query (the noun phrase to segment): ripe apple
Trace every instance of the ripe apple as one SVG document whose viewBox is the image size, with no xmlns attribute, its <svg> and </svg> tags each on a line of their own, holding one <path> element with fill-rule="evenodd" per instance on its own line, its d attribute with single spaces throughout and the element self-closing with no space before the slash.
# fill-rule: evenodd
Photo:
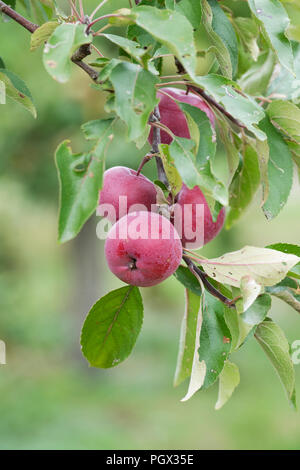
<svg viewBox="0 0 300 470">
<path fill-rule="evenodd" d="M 141 174 L 137 175 L 136 171 L 127 167 L 118 166 L 105 170 L 103 181 L 103 187 L 100 192 L 99 203 L 97 213 L 108 218 L 113 224 L 131 210 L 136 211 L 141 209 L 150 211 L 152 204 L 156 205 L 156 189 L 154 184 L 147 178 Z M 135 206 L 138 204 L 140 207 Z"/>
<path fill-rule="evenodd" d="M 168 219 L 155 212 L 138 211 L 129 214 L 121 218 L 111 229 L 108 234 L 105 244 L 105 254 L 108 265 L 110 269 L 119 279 L 128 284 L 144 287 L 153 286 L 161 282 L 173 274 L 180 264 L 182 256 L 182 245 L 178 234 L 173 226 Z"/>
<path fill-rule="evenodd" d="M 200 109 L 206 113 L 212 124 L 214 127 L 215 121 L 214 114 L 204 100 L 197 95 L 190 93 L 187 95 L 185 90 L 171 87 L 167 87 L 157 92 L 157 96 L 160 100 L 159 104 L 160 118 L 161 123 L 165 125 L 178 137 L 190 138 L 190 135 L 187 122 L 184 114 L 180 108 L 174 100 L 165 94 L 166 93 L 180 102 L 187 103 Z M 161 143 L 169 144 L 172 140 L 171 136 L 164 131 L 161 131 Z M 153 128 L 151 129 L 149 137 L 149 142 L 152 143 Z"/>
<path fill-rule="evenodd" d="M 221 209 L 215 222 L 213 221 L 210 209 L 203 193 L 197 185 L 193 189 L 189 189 L 183 182 L 182 188 L 177 196 L 177 205 L 179 205 L 182 212 L 182 218 L 175 218 L 175 226 L 182 237 L 182 243 L 184 247 L 196 249 L 207 243 L 216 237 L 224 225 L 225 215 L 225 208 Z M 187 238 L 185 227 L 185 219 L 189 216 L 190 222 L 186 221 L 186 225 L 192 224 L 189 226 L 196 235 L 190 239 Z M 197 214 L 197 205 L 203 205 L 203 211 L 199 210 Z M 179 221 L 180 227 L 177 226 L 176 221 Z M 188 213 L 189 208 L 190 212 Z"/>
</svg>

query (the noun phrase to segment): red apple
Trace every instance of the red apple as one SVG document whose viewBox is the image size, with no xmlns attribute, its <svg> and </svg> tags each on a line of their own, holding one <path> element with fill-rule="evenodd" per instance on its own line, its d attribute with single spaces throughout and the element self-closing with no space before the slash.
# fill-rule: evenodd
<svg viewBox="0 0 300 470">
<path fill-rule="evenodd" d="M 180 108 L 174 100 L 166 95 L 165 93 L 173 97 L 180 102 L 187 103 L 200 109 L 206 113 L 212 124 L 214 127 L 215 121 L 214 115 L 210 108 L 202 98 L 192 93 L 191 92 L 187 95 L 185 90 L 167 87 L 157 92 L 157 96 L 160 100 L 159 104 L 159 108 L 161 120 L 161 123 L 165 125 L 178 137 L 190 138 L 190 135 L 187 122 L 184 114 Z M 161 142 L 169 145 L 172 140 L 171 136 L 164 131 L 161 131 Z M 149 142 L 152 142 L 153 129 L 152 128 L 149 137 Z"/>
<path fill-rule="evenodd" d="M 193 189 L 189 189 L 184 183 L 177 197 L 177 204 L 179 205 L 182 212 L 182 218 L 176 216 L 176 208 L 175 211 L 175 226 L 182 238 L 182 243 L 184 247 L 196 249 L 207 243 L 216 237 L 224 225 L 225 215 L 225 208 L 221 209 L 215 222 L 213 221 L 210 209 L 203 193 L 197 185 Z M 191 230 L 196 234 L 192 237 L 188 236 L 186 228 Z"/>
<path fill-rule="evenodd" d="M 182 256 L 182 245 L 178 234 L 173 226 L 168 219 L 154 212 L 139 211 L 127 215 L 120 219 L 111 229 L 108 234 L 105 244 L 105 254 L 108 265 L 110 269 L 119 279 L 128 284 L 144 287 L 158 284 L 173 274 L 180 264 Z"/>
<path fill-rule="evenodd" d="M 116 166 L 105 171 L 103 181 L 103 189 L 100 191 L 99 204 L 97 211 L 98 215 L 106 216 L 110 221 L 114 223 L 129 212 L 131 210 L 135 211 L 140 210 L 151 210 L 151 205 L 156 205 L 156 192 L 155 185 L 147 178 L 141 174 L 137 175 L 136 171 L 126 167 Z M 138 204 L 144 207 L 132 207 Z"/>
</svg>

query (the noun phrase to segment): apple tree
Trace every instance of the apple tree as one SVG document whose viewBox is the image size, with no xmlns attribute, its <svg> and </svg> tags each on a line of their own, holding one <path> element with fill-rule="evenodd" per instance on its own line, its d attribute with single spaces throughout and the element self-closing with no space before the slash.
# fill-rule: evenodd
<svg viewBox="0 0 300 470">
<path fill-rule="evenodd" d="M 296 406 L 295 375 L 290 348 L 284 333 L 271 317 L 272 296 L 278 297 L 300 313 L 300 247 L 282 242 L 265 247 L 248 246 L 209 260 L 195 250 L 215 237 L 223 227 L 229 228 L 241 218 L 258 192 L 266 223 L 278 215 L 287 202 L 296 170 L 300 163 L 300 6 L 294 0 L 124 0 L 122 8 L 105 13 L 112 2 L 104 0 L 91 12 L 88 2 L 72 0 L 64 4 L 56 0 L 0 0 L 2 21 L 15 21 L 30 33 L 24 53 L 43 48 L 43 68 L 53 79 L 61 83 L 67 83 L 75 66 L 89 76 L 93 87 L 107 95 L 105 109 L 110 117 L 83 123 L 80 131 L 90 147 L 86 153 L 74 153 L 68 139 L 59 144 L 55 156 L 60 186 L 58 238 L 62 244 L 75 237 L 89 218 L 107 203 L 119 210 L 118 196 L 128 197 L 131 204 L 143 204 L 146 210 L 123 214 L 115 219 L 105 244 L 105 253 L 109 267 L 126 285 L 108 293 L 97 301 L 88 314 L 82 329 L 81 344 L 83 354 L 93 367 L 107 368 L 118 365 L 131 353 L 142 325 L 143 305 L 139 287 L 155 285 L 172 274 L 185 289 L 186 307 L 182 322 L 180 342 L 174 385 L 190 379 L 185 399 L 219 381 L 218 409 L 229 399 L 239 382 L 239 369 L 229 358 L 249 340 L 257 341 L 277 371 L 291 405 Z M 123 147 L 133 142 L 146 153 L 137 170 L 120 167 L 105 171 L 105 159 L 118 119 L 127 125 L 127 137 Z M 0 102 L 6 97 L 22 105 L 36 118 L 37 112 L 30 92 L 20 76 L 5 67 L 5 60 L 0 57 Z M 190 228 L 197 231 L 197 221 L 201 219 L 204 232 L 201 243 L 193 244 L 181 234 L 173 220 L 176 206 L 191 206 Z M 137 222 L 143 229 L 146 222 L 158 223 L 160 236 L 156 239 L 148 227 L 142 240 L 133 236 L 125 222 Z M 223 148 L 228 168 L 226 181 L 220 179 L 213 166 L 217 147 Z M 150 159 L 156 159 L 157 179 L 151 182 L 140 173 Z M 99 38 L 104 38 L 116 46 L 119 54 L 107 58 L 100 49 Z M 167 224 L 172 236 L 168 239 L 160 237 Z M 167 60 L 174 72 L 165 74 Z M 197 204 L 204 208 L 199 216 L 196 211 Z M 157 208 L 155 214 L 150 211 L 152 204 Z M 119 235 L 124 228 L 125 238 Z"/>
</svg>

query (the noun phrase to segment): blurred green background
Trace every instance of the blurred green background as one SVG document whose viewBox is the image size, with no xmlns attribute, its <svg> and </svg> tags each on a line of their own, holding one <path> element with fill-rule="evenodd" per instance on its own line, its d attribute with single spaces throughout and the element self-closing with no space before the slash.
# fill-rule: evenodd
<svg viewBox="0 0 300 470">
<path fill-rule="evenodd" d="M 56 240 L 58 196 L 58 187 L 53 155 L 56 147 L 63 139 L 70 138 L 75 151 L 79 151 L 84 141 L 78 129 L 83 122 L 103 116 L 104 96 L 90 87 L 88 76 L 74 66 L 71 81 L 65 85 L 58 84 L 46 74 L 41 61 L 41 51 L 29 52 L 29 34 L 13 23 L 0 23 L 0 54 L 7 67 L 22 77 L 32 91 L 38 112 L 38 119 L 34 120 L 25 110 L 10 102 L 0 107 L 0 337 L 7 344 L 7 365 L 0 367 L 0 449 L 295 449 L 300 448 L 300 415 L 290 409 L 274 370 L 258 344 L 252 339 L 232 358 L 240 367 L 241 383 L 228 404 L 218 412 L 213 411 L 218 387 L 197 393 L 189 402 L 179 403 L 187 388 L 187 382 L 175 390 L 172 385 L 184 299 L 183 287 L 172 278 L 157 287 L 142 290 L 145 306 L 145 318 L 142 331 L 132 356 L 113 370 L 92 370 L 81 356 L 79 344 L 80 328 L 86 313 L 97 299 L 111 289 L 123 285 L 108 270 L 103 257 L 103 243 L 95 237 L 96 217 L 88 222 L 76 240 L 60 247 Z M 299 243 L 300 224 L 299 211 L 300 193 L 296 174 L 295 185 L 287 206 L 273 222 L 267 222 L 259 208 L 259 199 L 235 227 L 222 233 L 202 250 L 204 255 L 217 256 L 227 251 L 239 249 L 246 244 L 261 246 L 280 241 Z M 121 125 L 109 150 L 108 165 L 122 164 L 137 168 L 141 155 L 134 146 L 124 145 L 124 130 Z M 300 338 L 299 315 L 282 302 L 273 300 L 272 316 L 284 330 L 290 342 Z M 222 172 L 223 155 L 221 150 L 215 165 Z M 300 391 L 300 364 L 296 368 L 298 395 Z M 104 52 L 114 54 L 107 43 L 99 43 Z M 154 176 L 153 168 L 150 163 L 144 174 Z M 109 2 L 115 7 L 127 6 L 127 2 Z M 87 10 L 91 11 L 94 2 L 86 1 Z"/>
</svg>

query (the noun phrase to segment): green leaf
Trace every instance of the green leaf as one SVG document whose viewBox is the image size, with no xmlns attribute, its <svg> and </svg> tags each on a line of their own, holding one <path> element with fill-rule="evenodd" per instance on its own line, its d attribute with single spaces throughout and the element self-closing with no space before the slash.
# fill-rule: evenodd
<svg viewBox="0 0 300 470">
<path fill-rule="evenodd" d="M 278 98 L 292 100 L 295 104 L 299 104 L 300 100 L 300 44 L 296 43 L 293 48 L 294 56 L 294 65 L 296 76 L 295 78 L 289 71 L 282 67 L 278 74 L 275 75 L 268 88 L 267 95 L 272 95 Z"/>
<path fill-rule="evenodd" d="M 48 21 L 53 17 L 54 7 L 53 3 L 51 1 L 39 0 L 32 1 L 30 2 L 32 9 L 32 15 L 34 19 L 35 17 L 37 24 L 42 24 Z"/>
<path fill-rule="evenodd" d="M 138 43 L 125 38 L 124 37 L 111 34 L 107 34 L 103 33 L 102 36 L 106 37 L 109 40 L 120 47 L 128 54 L 133 57 L 137 59 L 140 59 L 147 51 L 140 47 Z"/>
<path fill-rule="evenodd" d="M 271 78 L 273 71 L 275 63 L 275 58 L 273 53 L 270 49 L 269 51 L 263 53 L 259 56 L 257 61 L 241 76 L 238 82 L 244 92 L 248 93 L 251 95 L 263 96 L 265 93 Z"/>
<path fill-rule="evenodd" d="M 256 151 L 248 144 L 244 150 L 243 165 L 241 171 L 237 172 L 230 186 L 230 199 L 229 203 L 230 207 L 230 211 L 227 217 L 226 222 L 227 228 L 230 228 L 242 215 L 251 202 L 260 184 L 260 173 L 258 157 Z"/>
<path fill-rule="evenodd" d="M 240 381 L 240 377 L 239 370 L 237 365 L 228 361 L 226 361 L 223 369 L 220 374 L 219 379 L 219 389 L 218 398 L 215 407 L 216 410 L 219 410 L 229 399 L 232 395 L 233 392 L 238 385 Z"/>
<path fill-rule="evenodd" d="M 191 151 L 195 144 L 191 140 L 174 136 L 173 135 L 173 140 L 169 147 L 169 152 L 182 179 L 188 187 L 192 188 L 197 185 L 204 189 L 208 194 L 223 205 L 227 205 L 228 201 L 228 196 L 226 188 L 219 182 L 216 179 L 212 174 L 209 167 L 204 167 L 202 162 L 197 162 L 196 158 L 193 152 Z"/>
<path fill-rule="evenodd" d="M 126 62 L 121 62 L 114 67 L 110 75 L 110 79 L 113 85 L 115 92 L 115 100 L 114 107 L 116 112 L 123 121 L 127 123 L 128 131 L 128 139 L 131 141 L 139 138 L 144 133 L 150 114 L 157 103 L 155 84 L 159 81 L 152 73 L 145 70 L 139 65 Z"/>
<path fill-rule="evenodd" d="M 137 338 L 140 332 L 143 320 L 143 305 L 141 296 L 138 288 L 134 286 L 126 286 L 110 292 L 96 302 L 90 311 L 83 325 L 81 336 L 82 353 L 92 367 L 107 368 L 114 367 L 127 358 L 131 352 L 135 344 Z"/>
<path fill-rule="evenodd" d="M 70 77 L 71 71 L 71 56 L 82 44 L 90 44 L 92 41 L 92 36 L 86 34 L 86 25 L 75 23 L 65 23 L 58 26 L 52 34 L 45 46 L 43 56 L 44 65 L 48 73 L 56 80 L 62 83 L 67 82 Z"/>
<path fill-rule="evenodd" d="M 127 34 L 128 38 L 132 40 L 136 40 L 140 45 L 140 46 L 144 48 L 144 47 L 155 48 L 158 44 L 156 40 L 149 33 L 139 26 L 135 24 L 133 25 L 128 26 Z"/>
<path fill-rule="evenodd" d="M 286 254 L 272 249 L 247 246 L 242 249 L 237 251 L 225 254 L 218 258 L 201 260 L 202 267 L 209 276 L 219 282 L 231 285 L 235 287 L 239 287 L 242 280 L 245 276 L 249 276 L 254 279 L 257 283 L 266 286 L 271 286 L 281 281 L 292 267 L 300 261 L 299 257 L 292 254 Z"/>
<path fill-rule="evenodd" d="M 263 109 L 256 103 L 254 99 L 246 95 L 244 96 L 235 91 L 234 87 L 238 88 L 237 84 L 229 80 L 222 76 L 214 74 L 203 76 L 198 76 L 193 78 L 198 85 L 203 88 L 235 118 L 246 126 L 248 130 L 252 132 L 259 140 L 266 140 L 266 135 L 261 130 L 257 128 L 257 124 L 262 120 L 265 114 Z"/>
<path fill-rule="evenodd" d="M 208 165 L 210 168 L 210 162 L 215 155 L 216 151 L 216 134 L 206 113 L 200 109 L 194 106 L 190 105 L 186 103 L 177 103 L 183 112 L 189 115 L 193 120 L 199 131 L 200 141 L 195 142 L 197 151 L 196 154 L 196 160 L 198 165 Z"/>
<path fill-rule="evenodd" d="M 228 328 L 230 332 L 231 342 L 231 351 L 233 351 L 238 348 L 239 342 L 240 333 L 239 324 L 239 314 L 238 314 L 236 309 L 234 308 L 230 308 L 225 305 L 224 306 L 224 319 Z"/>
<path fill-rule="evenodd" d="M 108 80 L 114 68 L 119 64 L 123 63 L 121 60 L 113 58 L 106 64 L 105 65 L 101 71 L 98 78 L 99 80 L 99 82 L 104 82 Z M 110 99 L 112 98 L 111 96 Z"/>
<path fill-rule="evenodd" d="M 239 317 L 246 323 L 252 326 L 257 325 L 263 321 L 266 317 L 271 307 L 271 300 L 270 296 L 266 294 L 261 294 L 263 295 L 258 296 L 255 302 L 244 312 Z"/>
<path fill-rule="evenodd" d="M 196 65 L 196 53 L 192 26 L 186 17 L 177 11 L 168 10 L 166 9 L 162 10 L 149 6 L 140 6 L 135 10 L 137 15 L 136 24 L 141 27 L 150 34 L 158 41 L 169 49 L 169 51 L 177 57 L 188 72 L 194 73 Z"/>
<path fill-rule="evenodd" d="M 271 102 L 267 109 L 268 115 L 273 125 L 281 131 L 300 145 L 300 109 L 294 104 L 288 101 L 278 100 Z"/>
<path fill-rule="evenodd" d="M 189 290 L 196 295 L 201 296 L 202 294 L 202 290 L 200 285 L 197 279 L 191 272 L 189 269 L 183 266 L 179 266 L 175 273 L 174 274 L 175 278 Z"/>
<path fill-rule="evenodd" d="M 288 147 L 279 133 L 270 122 L 267 116 L 260 124 L 260 128 L 268 135 L 269 156 L 268 165 L 268 177 L 269 191 L 268 196 L 263 206 L 263 210 L 267 219 L 273 219 L 280 211 L 284 206 L 287 201 L 292 186 L 293 178 L 293 163 L 291 154 Z"/>
<path fill-rule="evenodd" d="M 206 368 L 206 373 L 204 382 L 202 388 L 207 388 L 214 383 L 224 367 L 224 364 L 229 354 L 231 346 L 230 341 L 230 332 L 226 324 L 224 317 L 224 308 L 223 304 L 206 291 L 203 301 L 203 317 L 200 336 L 199 358 L 200 362 L 204 361 Z"/>
<path fill-rule="evenodd" d="M 11 6 L 11 8 L 15 9 L 16 5 L 16 0 L 6 0 L 6 1 L 5 3 L 10 6 Z"/>
<path fill-rule="evenodd" d="M 268 248 L 280 251 L 287 254 L 292 254 L 297 256 L 300 257 L 300 246 L 292 244 L 284 243 L 277 243 L 268 246 L 265 248 Z M 289 271 L 300 276 L 300 263 L 298 263 L 293 268 Z"/>
<path fill-rule="evenodd" d="M 0 56 L 0 69 L 5 69 L 5 64 L 2 58 Z"/>
<path fill-rule="evenodd" d="M 219 200 L 221 204 L 226 205 L 228 202 L 228 192 L 224 185 L 217 177 L 214 173 L 212 167 L 212 161 L 216 152 L 216 135 L 209 119 L 205 112 L 197 108 L 186 103 L 178 103 L 179 106 L 185 114 L 189 125 L 190 133 L 196 145 L 194 150 L 195 158 L 195 162 L 199 175 L 198 177 L 201 184 L 211 197 Z M 193 134 L 191 127 L 197 127 L 197 137 L 193 135 Z"/>
<path fill-rule="evenodd" d="M 31 37 L 30 50 L 33 51 L 35 50 L 42 45 L 47 41 L 54 31 L 59 25 L 58 21 L 51 21 L 43 24 L 32 33 Z"/>
<path fill-rule="evenodd" d="M 221 71 L 224 76 L 231 79 L 233 75 L 231 59 L 229 52 L 226 46 L 223 42 L 221 38 L 214 30 L 212 25 L 213 21 L 213 14 L 210 5 L 207 0 L 202 0 L 203 19 L 203 23 L 207 33 L 211 41 L 212 45 L 209 49 L 213 51 L 215 55 L 220 66 Z"/>
<path fill-rule="evenodd" d="M 257 40 L 259 35 L 259 29 L 255 21 L 251 18 L 242 17 L 234 18 L 233 24 L 237 30 L 238 36 L 244 47 L 250 53 L 252 58 L 256 61 L 258 57 L 259 53 L 259 48 L 257 44 Z"/>
<path fill-rule="evenodd" d="M 82 130 L 86 139 L 91 141 L 101 139 L 107 130 L 107 129 L 111 127 L 115 120 L 113 119 L 97 119 L 99 120 L 94 120 L 84 123 L 81 127 Z"/>
<path fill-rule="evenodd" d="M 265 203 L 268 198 L 269 192 L 268 166 L 269 158 L 269 149 L 268 142 L 267 140 L 263 141 L 261 141 L 257 139 L 255 143 L 255 147 L 256 149 L 259 162 L 260 173 L 261 177 L 262 191 L 262 205 Z"/>
<path fill-rule="evenodd" d="M 199 28 L 199 26 L 201 22 L 202 12 L 201 3 L 197 1 L 191 0 L 182 0 L 179 2 L 175 3 L 175 10 L 177 11 L 186 17 L 189 21 L 193 27 L 195 29 Z"/>
<path fill-rule="evenodd" d="M 211 39 L 214 46 L 213 49 L 215 53 L 223 74 L 226 77 L 231 78 L 235 76 L 237 71 L 238 57 L 238 47 L 236 35 L 232 25 L 216 0 L 202 0 L 203 20 L 204 25 Z"/>
<path fill-rule="evenodd" d="M 65 242 L 75 237 L 79 232 L 84 224 L 95 210 L 98 202 L 99 192 L 101 188 L 104 168 L 104 158 L 106 149 L 111 139 L 109 135 L 111 131 L 112 119 L 103 121 L 102 135 L 99 134 L 98 139 L 95 143 L 94 147 L 89 153 L 73 154 L 68 141 L 61 143 L 56 152 L 56 162 L 60 184 L 60 203 L 59 226 L 59 242 Z"/>
<path fill-rule="evenodd" d="M 286 277 L 284 280 L 274 286 L 266 288 L 266 291 L 272 295 L 280 299 L 285 302 L 289 305 L 300 314 L 300 296 L 298 283 L 293 279 Z"/>
<path fill-rule="evenodd" d="M 174 386 L 178 386 L 182 382 L 191 375 L 196 339 L 197 321 L 199 313 L 201 298 L 188 289 L 185 289 L 185 303 L 186 303 L 184 316 L 182 320 L 179 344 L 179 349 L 176 369 L 174 381 Z"/>
<path fill-rule="evenodd" d="M 203 295 L 200 300 L 200 308 L 198 313 L 195 336 L 196 340 L 195 341 L 193 355 L 192 365 L 191 369 L 190 380 L 187 393 L 180 401 L 186 401 L 190 399 L 202 386 L 204 382 L 207 370 L 206 365 L 204 361 L 199 361 L 200 334 L 202 326 Z"/>
<path fill-rule="evenodd" d="M 239 330 L 239 334 L 238 341 L 235 348 L 239 348 L 245 341 L 250 334 L 250 333 L 254 332 L 254 327 L 262 322 L 266 317 L 271 307 L 271 298 L 269 294 L 263 294 L 258 296 L 254 303 L 244 312 L 238 316 Z"/>
<path fill-rule="evenodd" d="M 5 86 L 5 92 L 6 96 L 24 107 L 32 114 L 35 119 L 37 115 L 36 109 L 33 103 L 32 96 L 29 90 L 23 80 L 19 78 L 16 74 L 6 69 L 0 69 L 0 81 L 5 84 L 2 86 L 2 90 Z"/>
<path fill-rule="evenodd" d="M 170 187 L 171 191 L 174 196 L 176 196 L 181 189 L 182 185 L 182 180 L 173 162 L 169 152 L 169 146 L 166 144 L 160 144 L 159 147 L 161 157 Z"/>
<path fill-rule="evenodd" d="M 4 82 L 0 80 L 0 104 L 2 105 L 6 104 L 6 89 L 5 84 Z"/>
<path fill-rule="evenodd" d="M 229 308 L 225 306 L 225 320 L 230 332 L 232 340 L 231 343 L 231 351 L 239 349 L 244 343 L 254 332 L 254 328 L 265 319 L 271 307 L 271 300 L 270 295 L 263 294 L 258 296 L 254 303 L 244 312 L 242 314 L 238 314 L 236 309 Z"/>
<path fill-rule="evenodd" d="M 136 16 L 133 11 L 127 8 L 122 8 L 112 12 L 115 14 L 121 16 L 113 16 L 108 19 L 109 23 L 116 26 L 125 26 L 133 24 L 136 17 Z"/>
<path fill-rule="evenodd" d="M 273 49 L 277 56 L 280 63 L 288 70 L 292 73 L 294 73 L 293 58 L 293 54 L 290 42 L 286 35 L 286 31 L 289 26 L 290 22 L 288 15 L 286 11 L 279 0 L 248 0 L 248 4 L 252 12 L 258 20 L 270 42 Z"/>
<path fill-rule="evenodd" d="M 239 150 L 235 144 L 231 127 L 228 124 L 224 117 L 218 117 L 217 121 L 218 125 L 219 133 L 220 138 L 225 148 L 227 158 L 229 175 L 228 180 L 228 186 L 229 186 L 235 174 L 241 160 Z"/>
<path fill-rule="evenodd" d="M 269 358 L 275 369 L 283 385 L 289 400 L 294 407 L 296 406 L 295 399 L 295 374 L 293 365 L 289 351 L 289 344 L 282 330 L 272 320 L 268 320 L 263 322 L 256 328 L 255 337 Z"/>
</svg>

